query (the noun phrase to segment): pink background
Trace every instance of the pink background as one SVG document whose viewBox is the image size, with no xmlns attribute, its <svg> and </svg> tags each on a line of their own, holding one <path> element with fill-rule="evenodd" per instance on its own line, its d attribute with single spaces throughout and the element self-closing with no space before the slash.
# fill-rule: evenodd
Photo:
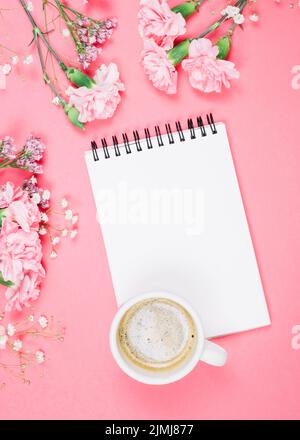
<svg viewBox="0 0 300 440">
<path fill-rule="evenodd" d="M 18 1 L 0 0 L 1 8 L 14 8 L 3 12 L 0 41 L 24 55 L 34 53 L 34 65 L 24 66 L 21 62 L 8 77 L 7 91 L 0 91 L 1 113 L 1 137 L 10 133 L 20 145 L 30 131 L 42 136 L 48 147 L 42 185 L 50 188 L 56 200 L 66 195 L 80 214 L 79 235 L 75 242 L 66 242 L 55 261 L 44 260 L 48 273 L 36 310 L 54 315 L 66 324 L 67 334 L 64 343 L 53 343 L 48 346 L 50 361 L 45 368 L 43 379 L 36 374 L 30 387 L 10 380 L 0 394 L 0 417 L 12 419 L 48 419 L 52 418 L 89 419 L 161 419 L 300 418 L 300 352 L 291 348 L 291 328 L 300 322 L 299 228 L 300 212 L 299 192 L 300 134 L 299 112 L 300 90 L 292 90 L 291 68 L 300 63 L 300 10 L 290 9 L 287 0 L 278 5 L 272 0 L 257 1 L 260 20 L 258 24 L 247 22 L 244 32 L 236 30 L 231 56 L 242 77 L 221 95 L 202 95 L 191 88 L 184 73 L 179 74 L 179 93 L 172 97 L 157 92 L 148 82 L 138 62 L 141 42 L 137 32 L 136 16 L 139 1 L 103 0 L 90 0 L 89 13 L 101 16 L 118 15 L 119 27 L 110 43 L 106 45 L 102 58 L 103 62 L 116 61 L 127 89 L 113 120 L 91 123 L 83 133 L 71 126 L 62 112 L 51 103 L 51 91 L 42 83 L 36 49 L 27 45 L 32 37 L 30 25 Z M 212 110 L 216 120 L 226 122 L 272 319 L 272 327 L 228 337 L 218 340 L 229 352 L 229 362 L 224 369 L 216 369 L 201 364 L 181 382 L 160 388 L 145 386 L 126 377 L 115 364 L 109 351 L 108 334 L 110 323 L 117 310 L 100 230 L 95 218 L 95 209 L 83 156 L 91 140 L 167 121 L 184 120 L 189 116 L 203 115 Z M 201 31 L 213 18 L 211 11 L 224 5 L 226 1 L 210 1 L 190 23 L 191 34 Z M 70 40 L 60 37 L 55 44 L 63 53 L 72 55 Z M 42 23 L 42 16 L 38 14 L 39 1 L 34 1 L 36 14 Z M 5 172 L 0 175 L 1 182 L 12 176 Z M 82 1 L 74 1 L 72 5 L 81 5 Z M 20 173 L 14 178 L 20 180 Z"/>
</svg>

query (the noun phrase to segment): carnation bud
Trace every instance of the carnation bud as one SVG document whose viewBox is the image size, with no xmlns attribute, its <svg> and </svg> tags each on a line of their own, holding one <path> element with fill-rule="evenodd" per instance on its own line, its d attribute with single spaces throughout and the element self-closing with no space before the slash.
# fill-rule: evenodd
<svg viewBox="0 0 300 440">
<path fill-rule="evenodd" d="M 219 52 L 217 56 L 218 59 L 226 59 L 229 53 L 231 45 L 231 37 L 228 35 L 221 37 L 216 43 L 219 49 Z"/>
<path fill-rule="evenodd" d="M 190 44 L 190 40 L 188 39 L 187 39 L 178 44 L 173 48 L 167 52 L 168 59 L 169 59 L 174 66 L 181 62 L 188 54 Z"/>
<path fill-rule="evenodd" d="M 178 5 L 171 10 L 175 13 L 179 13 L 185 18 L 191 15 L 197 10 L 199 5 L 198 4 L 196 1 L 190 0 L 192 1 L 187 1 Z"/>
<path fill-rule="evenodd" d="M 67 113 L 68 118 L 72 124 L 82 129 L 84 129 L 84 124 L 78 120 L 79 115 L 79 111 L 74 107 L 72 106 L 66 105 L 65 110 L 66 115 Z"/>
<path fill-rule="evenodd" d="M 80 87 L 84 86 L 88 88 L 92 88 L 95 83 L 92 78 L 82 72 L 78 69 L 74 68 L 67 68 L 66 73 L 67 78 L 75 85 L 78 87 Z"/>
</svg>

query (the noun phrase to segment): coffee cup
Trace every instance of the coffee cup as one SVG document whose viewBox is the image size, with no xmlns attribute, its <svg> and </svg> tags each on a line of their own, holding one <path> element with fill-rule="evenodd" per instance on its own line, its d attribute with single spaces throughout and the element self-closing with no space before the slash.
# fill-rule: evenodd
<svg viewBox="0 0 300 440">
<path fill-rule="evenodd" d="M 171 383 L 180 380 L 193 370 L 199 361 L 218 367 L 225 365 L 227 358 L 227 353 L 223 348 L 205 338 L 202 323 L 196 311 L 187 301 L 176 295 L 165 292 L 151 292 L 135 296 L 120 307 L 113 320 L 110 331 L 110 345 L 112 354 L 119 367 L 130 377 L 145 384 L 160 385 Z"/>
</svg>

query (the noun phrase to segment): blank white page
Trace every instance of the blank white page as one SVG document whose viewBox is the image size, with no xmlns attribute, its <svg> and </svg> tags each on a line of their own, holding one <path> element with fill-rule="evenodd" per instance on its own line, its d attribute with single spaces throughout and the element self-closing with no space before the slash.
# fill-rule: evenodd
<svg viewBox="0 0 300 440">
<path fill-rule="evenodd" d="M 175 143 L 170 145 L 167 135 L 162 136 L 164 146 L 159 146 L 156 136 L 152 138 L 153 148 L 148 150 L 146 140 L 139 141 L 142 151 L 138 152 L 134 142 L 130 142 L 131 154 L 126 153 L 124 145 L 119 146 L 121 156 L 116 156 L 114 148 L 108 147 L 110 158 L 104 159 L 103 149 L 97 149 L 99 160 L 95 161 L 91 150 L 84 153 L 95 199 L 118 306 L 136 294 L 146 292 L 167 291 L 182 296 L 196 308 L 202 320 L 206 336 L 213 337 L 243 331 L 270 324 L 270 320 L 236 175 L 224 123 L 216 124 L 217 134 L 212 134 L 210 127 L 206 127 L 207 136 L 202 137 L 199 129 L 195 129 L 196 138 L 192 140 L 190 130 L 184 131 L 185 141 L 181 143 L 177 132 L 173 133 Z"/>
</svg>

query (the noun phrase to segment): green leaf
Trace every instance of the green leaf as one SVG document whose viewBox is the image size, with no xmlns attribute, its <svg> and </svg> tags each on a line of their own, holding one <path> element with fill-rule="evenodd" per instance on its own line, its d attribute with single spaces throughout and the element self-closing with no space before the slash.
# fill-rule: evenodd
<svg viewBox="0 0 300 440">
<path fill-rule="evenodd" d="M 229 35 L 226 35 L 219 39 L 216 43 L 219 49 L 219 52 L 217 58 L 220 59 L 226 59 L 229 53 L 231 45 L 231 39 Z"/>
<path fill-rule="evenodd" d="M 11 287 L 15 284 L 14 283 L 10 281 L 6 281 L 4 280 L 1 272 L 0 273 L 0 284 L 5 286 L 7 287 Z"/>
<path fill-rule="evenodd" d="M 5 214 L 6 210 L 5 208 L 1 209 L 0 210 L 0 228 L 2 227 L 3 219 L 5 218 Z"/>
</svg>

